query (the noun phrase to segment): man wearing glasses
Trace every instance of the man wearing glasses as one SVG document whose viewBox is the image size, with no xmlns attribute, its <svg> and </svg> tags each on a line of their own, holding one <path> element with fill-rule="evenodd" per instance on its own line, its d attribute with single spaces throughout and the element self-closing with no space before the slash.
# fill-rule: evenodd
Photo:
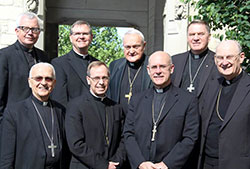
<svg viewBox="0 0 250 169">
<path fill-rule="evenodd" d="M 144 53 L 146 42 L 142 33 L 135 29 L 133 29 L 126 32 L 123 38 L 124 56 L 126 58 L 122 58 L 114 61 L 110 64 L 111 82 L 109 88 L 109 93 L 112 99 L 122 105 L 125 111 L 126 111 L 131 98 L 133 94 L 140 92 L 150 87 L 151 83 L 150 79 L 147 73 L 147 69 L 146 69 L 148 57 Z"/>
<path fill-rule="evenodd" d="M 15 30 L 17 37 L 17 41 L 13 44 L 8 47 L 4 48 L 0 50 L 0 120 L 1 122 L 3 112 L 5 107 L 11 103 L 19 101 L 24 99 L 30 96 L 31 92 L 30 87 L 29 89 L 27 80 L 30 67 L 39 62 L 48 62 L 49 60 L 48 56 L 41 50 L 35 47 L 34 46 L 37 41 L 39 37 L 40 31 L 40 24 L 39 19 L 34 13 L 26 12 L 19 15 L 16 22 L 17 26 Z"/>
<path fill-rule="evenodd" d="M 245 56 L 239 43 L 233 40 L 228 40 L 222 42 L 218 45 L 214 59 L 215 63 L 220 74 L 218 78 L 211 80 L 205 88 L 200 100 L 201 114 L 201 125 L 202 123 L 201 132 L 201 143 L 198 168 L 201 169 L 233 169 L 237 168 L 242 169 L 250 169 L 250 131 L 250 127 L 249 122 L 250 118 L 250 79 L 248 74 L 242 70 L 241 63 L 243 63 Z"/>
<path fill-rule="evenodd" d="M 88 54 L 88 49 L 92 41 L 93 37 L 91 26 L 86 21 L 79 20 L 72 24 L 70 29 L 70 33 L 69 37 L 72 44 L 72 48 L 73 48 L 70 52 L 65 55 L 58 58 L 53 59 L 52 62 L 55 68 L 57 76 L 57 83 L 54 90 L 52 94 L 53 99 L 57 101 L 66 106 L 69 100 L 83 94 L 88 93 L 89 89 L 86 79 L 86 73 L 88 65 L 93 61 L 97 60 L 92 56 Z"/>
<path fill-rule="evenodd" d="M 86 78 L 90 88 L 87 94 L 80 96 L 70 101 L 67 106 L 66 118 L 65 123 L 67 140 L 70 150 L 73 154 L 70 166 L 70 169 L 79 169 L 77 168 L 86 169 L 115 169 L 121 167 L 126 157 L 122 136 L 123 125 L 124 121 L 124 116 L 122 108 L 113 101 L 106 97 L 106 92 L 108 88 L 109 80 L 109 69 L 103 62 L 95 61 L 90 63 L 87 70 L 87 76 Z"/>
<path fill-rule="evenodd" d="M 49 98 L 50 94 L 54 87 L 56 80 L 54 67 L 50 64 L 41 62 L 32 66 L 29 76 L 27 80 L 32 91 L 31 96 L 19 102 L 11 104 L 5 109 L 2 125 L 3 125 L 0 144 L 0 168 L 3 169 L 11 168 L 16 169 L 24 168 L 41 169 L 59 169 L 68 168 L 66 157 L 68 156 L 62 153 L 67 151 L 64 128 L 64 119 L 65 109 L 63 106 Z"/>
</svg>

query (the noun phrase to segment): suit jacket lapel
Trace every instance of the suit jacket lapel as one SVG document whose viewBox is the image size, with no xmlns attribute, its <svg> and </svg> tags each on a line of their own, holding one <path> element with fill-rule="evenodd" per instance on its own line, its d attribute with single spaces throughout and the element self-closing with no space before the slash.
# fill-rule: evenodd
<svg viewBox="0 0 250 169">
<path fill-rule="evenodd" d="M 17 40 L 15 44 L 14 44 L 16 51 L 16 56 L 19 56 L 15 58 L 18 58 L 18 60 L 20 59 L 21 61 L 17 61 L 17 63 L 20 63 L 25 64 L 21 67 L 23 68 L 23 72 L 29 72 L 29 67 L 28 62 L 23 50 L 20 48 L 19 43 Z"/>
<path fill-rule="evenodd" d="M 87 65 L 83 64 L 82 63 L 80 59 L 76 58 L 75 54 L 73 50 L 72 49 L 68 56 L 68 59 L 69 63 L 75 71 L 76 73 L 79 77 L 85 86 L 88 87 L 87 81 L 86 78 Z"/>
<path fill-rule="evenodd" d="M 175 65 L 176 69 L 173 71 L 177 71 L 175 73 L 174 84 L 176 84 L 178 88 L 178 85 L 179 87 L 182 79 L 182 78 L 185 66 L 186 63 L 189 55 L 189 52 L 184 53 L 181 57 L 180 55 L 177 59 L 181 61 L 176 62 Z"/>
<path fill-rule="evenodd" d="M 154 90 L 152 87 L 147 94 L 145 96 L 145 102 L 142 103 L 144 103 L 143 106 L 144 106 L 143 110 L 144 110 L 143 112 L 146 117 L 146 119 L 147 119 L 150 126 L 151 128 L 152 124 L 152 103 L 154 96 Z"/>
<path fill-rule="evenodd" d="M 34 134 L 36 137 L 33 139 L 37 139 L 38 143 L 39 142 L 41 143 L 38 145 L 43 145 L 45 147 L 44 141 L 43 141 L 44 139 L 42 133 L 43 128 L 41 128 L 39 124 L 40 124 L 40 120 L 38 116 L 37 117 L 37 113 L 33 105 L 32 106 L 31 98 L 27 98 L 29 99 L 26 99 L 26 107 L 27 105 L 26 109 L 28 116 L 28 118 L 32 127 L 32 130 Z"/>
<path fill-rule="evenodd" d="M 205 84 L 205 83 L 207 80 L 213 67 L 214 67 L 214 61 L 213 54 L 209 49 L 208 54 L 208 55 L 202 66 L 203 67 L 204 67 L 200 73 L 202 73 L 198 76 L 200 77 L 200 82 L 198 87 L 197 96 L 199 96 Z"/>
<path fill-rule="evenodd" d="M 250 80 L 248 76 L 245 72 L 243 72 L 243 76 L 239 83 L 232 99 L 229 106 L 226 114 L 224 120 L 220 129 L 220 131 L 222 131 L 226 124 L 229 122 L 233 115 L 234 115 L 241 104 L 246 96 L 250 91 Z"/>
<path fill-rule="evenodd" d="M 169 89 L 168 93 L 167 91 L 167 96 L 165 98 L 165 102 L 166 102 L 161 115 L 159 121 L 159 123 L 165 118 L 171 109 L 175 104 L 178 100 L 178 94 L 173 87 L 172 85 Z"/>
</svg>

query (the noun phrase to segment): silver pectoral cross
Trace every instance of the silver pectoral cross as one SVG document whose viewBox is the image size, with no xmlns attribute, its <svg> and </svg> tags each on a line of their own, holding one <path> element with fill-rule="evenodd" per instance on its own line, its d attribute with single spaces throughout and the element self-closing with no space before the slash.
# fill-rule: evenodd
<svg viewBox="0 0 250 169">
<path fill-rule="evenodd" d="M 155 135 L 157 131 L 157 126 L 154 124 L 152 132 L 152 137 L 151 141 L 155 141 Z"/>
<path fill-rule="evenodd" d="M 125 98 L 128 98 L 128 105 L 130 102 L 130 100 L 132 96 L 132 92 L 130 91 L 129 93 L 125 95 Z"/>
<path fill-rule="evenodd" d="M 51 144 L 47 147 L 50 149 L 51 149 L 52 158 L 53 157 L 55 157 L 55 150 L 54 149 L 58 147 L 55 145 L 54 144 L 52 141 Z"/>
<path fill-rule="evenodd" d="M 187 87 L 187 89 L 191 94 L 194 89 L 195 91 L 195 86 L 194 88 L 193 83 L 190 83 L 189 87 Z"/>
</svg>

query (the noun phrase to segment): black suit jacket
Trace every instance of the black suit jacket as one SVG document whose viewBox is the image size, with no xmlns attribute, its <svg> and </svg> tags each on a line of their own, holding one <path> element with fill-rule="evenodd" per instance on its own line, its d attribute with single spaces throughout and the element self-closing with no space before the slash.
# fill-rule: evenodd
<svg viewBox="0 0 250 169">
<path fill-rule="evenodd" d="M 219 131 L 219 169 L 236 169 L 234 168 L 243 169 L 249 169 L 250 167 L 250 117 L 250 77 L 244 71 L 239 83 L 233 96 L 230 104 L 221 127 Z M 214 79 L 206 89 L 206 93 L 202 94 L 201 99 L 200 105 L 201 111 L 200 110 L 202 120 L 201 131 L 201 149 L 199 159 L 199 163 L 198 168 L 201 169 L 202 168 L 204 153 L 203 154 L 206 139 L 207 131 L 210 119 L 211 119 L 213 110 L 216 103 L 218 92 L 221 84 L 220 84 L 218 79 Z"/>
<path fill-rule="evenodd" d="M 197 94 L 197 97 L 201 96 L 199 95 L 201 94 L 206 82 L 215 74 L 217 75 L 217 69 L 214 62 L 214 52 L 210 50 L 208 50 L 208 55 L 202 66 L 200 71 L 198 75 L 200 78 Z M 172 81 L 172 83 L 176 86 L 180 88 L 183 75 L 185 68 L 185 64 L 186 64 L 189 57 L 189 51 L 186 52 L 172 56 L 172 59 L 173 63 L 175 66 L 174 72 L 171 77 Z"/>
<path fill-rule="evenodd" d="M 52 98 L 65 106 L 66 106 L 69 101 L 70 100 L 85 93 L 89 93 L 89 86 L 86 79 L 88 65 L 83 64 L 81 58 L 75 56 L 75 54 L 73 50 L 71 50 L 68 54 L 52 60 L 52 64 L 55 68 L 56 74 L 56 79 L 57 81 L 54 89 L 52 93 Z M 93 57 L 89 55 L 89 63 L 98 60 Z"/>
<path fill-rule="evenodd" d="M 156 154 L 153 162 L 157 163 L 162 161 L 171 169 L 180 169 L 185 163 L 194 146 L 195 143 L 198 138 L 199 118 L 197 99 L 191 94 L 181 89 L 171 86 L 169 89 L 164 108 L 157 125 L 156 140 Z M 130 104 L 124 127 L 124 138 L 125 146 L 132 169 L 138 168 L 141 163 L 145 161 L 149 161 L 152 132 L 153 125 L 152 122 L 152 103 L 154 95 L 154 89 L 149 89 L 141 93 L 133 96 Z"/>
<path fill-rule="evenodd" d="M 126 155 L 122 135 L 123 125 L 124 119 L 124 115 L 121 107 L 114 102 L 108 99 L 108 104 L 106 108 L 108 115 L 108 135 L 110 143 L 109 145 L 106 144 L 105 135 L 105 128 L 103 124 L 99 114 L 98 109 L 93 101 L 93 96 L 89 94 L 87 95 L 78 97 L 69 102 L 67 107 L 66 120 L 66 134 L 69 147 L 73 155 L 71 162 L 71 169 L 107 169 L 109 161 L 119 162 L 121 166 L 123 162 L 126 158 Z"/>
<path fill-rule="evenodd" d="M 21 169 L 44 169 L 46 157 L 46 152 L 45 147 L 48 146 L 44 144 L 43 137 L 41 130 L 45 130 L 39 126 L 40 122 L 30 97 L 24 100 L 14 104 L 9 105 L 4 113 L 4 117 L 3 119 L 2 126 L 0 153 L 0 169 L 8 169 L 12 168 Z M 66 143 L 64 129 L 64 118 L 65 108 L 61 105 L 56 102 L 51 101 L 55 115 L 55 119 L 58 122 L 60 131 L 59 132 L 59 137 L 62 149 L 61 148 L 60 160 L 61 166 L 57 169 L 62 169 L 67 168 L 66 162 L 64 158 L 67 158 L 65 147 Z"/>
<path fill-rule="evenodd" d="M 122 58 L 111 62 L 111 63 L 109 67 L 111 75 L 110 76 L 109 93 L 111 99 L 117 102 L 119 102 L 121 84 L 125 69 L 127 62 L 128 61 L 124 58 Z M 152 86 L 151 80 L 147 72 L 148 58 L 146 55 L 142 67 L 142 71 L 143 73 L 142 78 L 141 91 L 147 89 Z"/>
<path fill-rule="evenodd" d="M 25 55 L 23 51 L 20 47 L 17 40 L 17 42 L 16 43 L 0 50 L 0 122 L 5 108 L 6 107 L 11 103 L 20 101 L 30 96 L 31 94 L 31 89 L 30 89 L 28 84 L 29 68 L 28 62 Z M 34 50 L 37 56 L 38 61 L 41 62 L 48 62 L 49 60 L 48 56 L 41 50 L 37 48 L 34 47 Z"/>
</svg>

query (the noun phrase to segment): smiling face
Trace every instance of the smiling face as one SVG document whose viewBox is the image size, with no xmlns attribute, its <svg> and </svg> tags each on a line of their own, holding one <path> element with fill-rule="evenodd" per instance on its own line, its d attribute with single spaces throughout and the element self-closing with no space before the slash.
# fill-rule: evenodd
<svg viewBox="0 0 250 169">
<path fill-rule="evenodd" d="M 83 54 L 87 54 L 88 52 L 88 48 L 92 42 L 93 36 L 91 32 L 91 30 L 89 26 L 85 24 L 81 24 L 79 25 L 75 25 L 72 29 L 72 34 L 70 36 L 70 40 L 72 44 L 74 50 L 79 53 Z"/>
<path fill-rule="evenodd" d="M 195 54 L 200 54 L 207 49 L 208 44 L 210 39 L 210 34 L 207 29 L 206 26 L 206 25 L 199 23 L 193 23 L 195 24 L 191 24 L 188 29 L 188 36 L 187 40 L 192 52 Z"/>
<path fill-rule="evenodd" d="M 18 41 L 23 45 L 28 48 L 32 48 L 37 41 L 39 37 L 40 32 L 34 32 L 30 30 L 27 32 L 19 28 L 16 28 L 15 30 L 17 37 Z M 35 18 L 30 19 L 29 17 L 24 15 L 25 16 L 22 16 L 19 22 L 19 26 L 33 28 L 39 28 L 38 20 Z"/>
<path fill-rule="evenodd" d="M 216 50 L 216 53 L 214 59 L 218 70 L 227 80 L 231 80 L 232 79 L 241 73 L 242 70 L 241 65 L 241 64 L 244 60 L 245 56 L 243 52 L 241 52 L 236 42 L 231 40 L 227 40 L 229 41 L 224 41 L 219 44 Z"/>
<path fill-rule="evenodd" d="M 90 86 L 90 90 L 97 96 L 104 97 L 108 88 L 109 80 L 109 75 L 107 67 L 106 67 L 103 65 L 98 65 L 100 66 L 95 66 L 91 67 L 90 71 L 89 72 L 89 76 L 87 76 L 87 81 Z"/>
<path fill-rule="evenodd" d="M 170 81 L 170 76 L 173 72 L 174 70 L 174 66 L 171 62 L 170 57 L 167 53 L 160 51 L 159 51 L 152 54 L 149 59 L 149 63 L 147 67 L 148 73 L 156 88 L 163 88 L 170 84 L 171 80 Z"/>
<path fill-rule="evenodd" d="M 52 68 L 46 65 L 40 65 L 33 68 L 31 73 L 31 77 L 29 77 L 28 82 L 29 82 L 29 86 L 31 89 L 33 94 L 38 100 L 43 101 L 47 101 L 49 97 L 49 96 L 53 89 L 55 84 L 56 80 L 54 79 L 53 72 Z"/>
</svg>

